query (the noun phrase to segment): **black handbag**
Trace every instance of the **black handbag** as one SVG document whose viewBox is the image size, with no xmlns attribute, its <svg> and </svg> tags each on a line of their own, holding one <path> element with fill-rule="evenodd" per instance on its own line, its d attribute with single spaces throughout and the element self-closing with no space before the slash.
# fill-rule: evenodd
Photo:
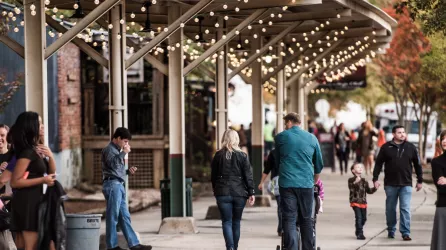
<svg viewBox="0 0 446 250">
<path fill-rule="evenodd" d="M 10 212 L 9 212 L 4 208 L 0 210 L 0 231 L 2 231 L 10 229 L 11 223 L 11 216 Z"/>
</svg>

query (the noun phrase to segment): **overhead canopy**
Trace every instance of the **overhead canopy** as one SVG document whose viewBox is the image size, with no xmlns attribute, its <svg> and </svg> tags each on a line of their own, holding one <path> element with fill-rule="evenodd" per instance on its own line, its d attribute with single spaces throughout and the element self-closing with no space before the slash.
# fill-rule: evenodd
<svg viewBox="0 0 446 250">
<path fill-rule="evenodd" d="M 227 43 L 229 48 L 230 66 L 234 72 L 228 77 L 230 78 L 241 72 L 248 81 L 251 73 L 249 63 L 262 57 L 264 61 L 262 82 L 274 84 L 276 73 L 282 69 L 286 71 L 288 84 L 297 79 L 300 74 L 305 74 L 309 80 L 317 74 L 328 73 L 328 79 L 349 73 L 355 63 L 365 63 L 365 60 L 389 45 L 396 22 L 384 12 L 366 1 L 360 0 L 203 0 L 152 0 L 148 1 L 126 0 L 125 5 L 126 20 L 129 32 L 126 36 L 133 35 L 132 43 L 126 43 L 136 53 L 127 62 L 126 67 L 130 67 L 135 61 L 145 56 L 167 75 L 167 71 L 164 66 L 146 54 L 168 53 L 170 49 L 181 46 L 187 53 L 185 74 L 189 73 L 203 61 L 211 60 L 215 61 L 218 56 L 218 50 Z M 97 1 L 83 0 L 68 3 L 64 0 L 46 0 L 45 5 L 54 17 L 60 18 L 60 10 L 83 9 L 87 16 L 88 23 L 98 22 L 106 31 L 108 25 L 105 16 L 98 16 L 98 8 L 105 11 L 116 4 L 116 0 Z M 168 21 L 169 7 L 173 5 L 181 5 L 184 18 L 169 26 Z M 181 26 L 184 31 L 186 40 L 172 44 L 168 44 L 166 37 Z M 131 32 L 137 24 L 146 29 L 147 12 L 153 32 Z M 255 39 L 262 39 L 262 44 L 268 46 L 258 51 L 251 50 L 251 42 Z M 273 60 L 278 57 L 276 47 L 283 46 L 284 63 L 280 66 Z M 216 40 L 217 30 L 222 27 L 225 29 L 226 39 Z M 92 39 L 84 29 L 79 28 L 85 34 L 83 38 L 92 45 Z M 51 53 L 55 52 L 59 46 L 53 46 Z M 86 21 L 81 20 L 72 29 Z M 146 50 L 137 51 L 146 45 Z M 94 46 L 102 46 L 96 42 Z M 107 40 L 103 39 L 106 47 Z M 105 65 L 102 60 L 101 65 Z"/>
</svg>

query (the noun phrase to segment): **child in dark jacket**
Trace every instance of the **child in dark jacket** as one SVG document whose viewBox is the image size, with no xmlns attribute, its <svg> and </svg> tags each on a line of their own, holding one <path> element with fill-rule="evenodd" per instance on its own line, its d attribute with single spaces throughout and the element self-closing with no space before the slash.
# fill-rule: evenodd
<svg viewBox="0 0 446 250">
<path fill-rule="evenodd" d="M 356 229 L 355 233 L 358 240 L 364 240 L 366 239 L 363 233 L 363 228 L 367 219 L 367 202 L 366 195 L 375 193 L 378 190 L 374 187 L 370 188 L 369 183 L 365 179 L 361 177 L 363 170 L 363 165 L 359 163 L 355 163 L 351 168 L 351 172 L 352 172 L 354 176 L 348 179 L 348 185 L 350 192 L 350 196 L 349 198 L 350 202 L 350 206 L 352 207 L 355 214 L 355 225 Z"/>
</svg>

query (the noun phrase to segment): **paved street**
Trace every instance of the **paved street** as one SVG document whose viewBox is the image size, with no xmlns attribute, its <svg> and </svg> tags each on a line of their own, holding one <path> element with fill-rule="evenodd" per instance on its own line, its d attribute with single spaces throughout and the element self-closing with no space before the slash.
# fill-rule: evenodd
<svg viewBox="0 0 446 250">
<path fill-rule="evenodd" d="M 319 215 L 317 224 L 318 244 L 323 250 L 327 249 L 352 250 L 358 249 L 365 250 L 397 250 L 401 249 L 414 250 L 429 250 L 432 225 L 432 221 L 435 210 L 434 204 L 436 195 L 431 186 L 425 186 L 421 192 L 414 192 L 412 202 L 412 242 L 403 242 L 399 233 L 395 239 L 387 239 L 387 231 L 385 231 L 385 194 L 382 187 L 373 195 L 369 195 L 368 219 L 365 229 L 366 241 L 357 241 L 354 235 L 354 214 L 348 203 L 348 196 L 347 179 L 351 175 L 343 176 L 333 174 L 329 171 L 324 171 L 322 177 L 325 184 L 326 200 L 324 204 L 324 213 Z M 157 234 L 158 229 L 161 222 L 160 208 L 152 208 L 132 215 L 133 226 L 140 234 L 143 242 L 150 244 L 156 249 L 224 249 L 224 241 L 221 230 L 221 222 L 216 220 L 204 220 L 208 206 L 216 203 L 212 197 L 206 197 L 194 202 L 194 214 L 200 233 L 193 235 L 161 235 Z M 276 245 L 280 243 L 280 239 L 276 233 L 276 207 L 262 208 L 253 208 L 247 207 L 243 216 L 239 249 L 257 249 L 275 249 Z M 101 231 L 105 229 L 104 222 Z"/>
</svg>

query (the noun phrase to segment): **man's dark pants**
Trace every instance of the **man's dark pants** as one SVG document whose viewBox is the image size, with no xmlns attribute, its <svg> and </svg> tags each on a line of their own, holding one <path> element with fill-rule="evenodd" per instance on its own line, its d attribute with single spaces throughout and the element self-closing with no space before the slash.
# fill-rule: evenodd
<svg viewBox="0 0 446 250">
<path fill-rule="evenodd" d="M 299 225 L 302 243 L 302 250 L 314 250 L 313 220 L 312 214 L 313 206 L 313 188 L 282 188 L 281 186 L 280 190 L 282 214 L 282 225 L 284 232 L 283 236 L 284 238 L 284 247 L 288 250 L 298 250 L 299 248 L 298 243 L 299 233 L 296 228 L 296 223 Z"/>
</svg>

